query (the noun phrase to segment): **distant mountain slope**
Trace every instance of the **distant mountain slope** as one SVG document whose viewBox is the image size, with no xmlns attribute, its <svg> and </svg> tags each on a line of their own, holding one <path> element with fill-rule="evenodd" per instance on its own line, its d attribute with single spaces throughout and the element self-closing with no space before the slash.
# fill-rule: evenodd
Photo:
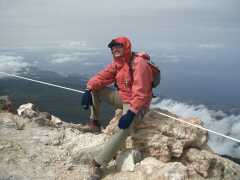
<svg viewBox="0 0 240 180">
<path fill-rule="evenodd" d="M 0 80 L 0 95 L 9 95 L 14 103 L 15 110 L 19 105 L 29 102 L 39 105 L 39 109 L 42 111 L 48 111 L 60 117 L 64 120 L 70 122 L 79 122 L 79 119 L 87 121 L 88 117 L 89 111 L 82 110 L 81 105 L 81 94 L 53 87 L 35 83 L 24 80 L 12 78 L 4 78 Z M 26 71 L 24 70 L 21 72 L 19 74 L 25 77 L 47 82 L 80 90 L 84 90 L 87 79 L 80 75 L 75 75 L 63 76 L 55 72 L 49 71 L 43 71 L 36 68 L 31 68 Z M 104 117 L 103 121 L 103 125 L 106 119 L 110 119 L 115 111 L 109 111 L 113 114 L 109 114 L 108 108 L 110 108 L 109 105 L 107 109 L 103 110 L 102 118 Z"/>
</svg>

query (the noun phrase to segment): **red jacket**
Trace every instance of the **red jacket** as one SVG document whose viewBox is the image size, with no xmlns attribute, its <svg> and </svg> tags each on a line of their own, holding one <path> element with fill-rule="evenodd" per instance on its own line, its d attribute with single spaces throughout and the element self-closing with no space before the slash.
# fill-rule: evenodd
<svg viewBox="0 0 240 180">
<path fill-rule="evenodd" d="M 133 54 L 131 50 L 131 43 L 129 39 L 125 37 L 120 37 L 113 40 L 124 45 L 124 57 L 116 59 L 104 69 L 98 73 L 89 80 L 87 84 L 87 88 L 95 91 L 100 89 L 115 82 L 116 82 L 119 90 L 119 94 L 122 99 L 124 103 L 130 104 L 130 110 L 136 113 L 143 108 L 148 108 L 152 97 L 152 85 L 153 77 L 151 68 L 148 64 L 147 60 L 143 57 L 148 55 L 147 54 L 141 53 Z"/>
</svg>

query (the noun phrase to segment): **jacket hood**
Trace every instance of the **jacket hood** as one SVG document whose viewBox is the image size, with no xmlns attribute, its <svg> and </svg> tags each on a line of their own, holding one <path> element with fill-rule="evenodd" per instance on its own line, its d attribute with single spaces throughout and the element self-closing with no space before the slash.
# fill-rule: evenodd
<svg viewBox="0 0 240 180">
<path fill-rule="evenodd" d="M 124 49 L 124 60 L 125 62 L 129 62 L 131 58 L 132 52 L 131 48 L 131 44 L 130 40 L 126 37 L 118 37 L 114 39 L 109 43 L 108 47 L 111 47 L 112 44 L 122 44 Z"/>
</svg>

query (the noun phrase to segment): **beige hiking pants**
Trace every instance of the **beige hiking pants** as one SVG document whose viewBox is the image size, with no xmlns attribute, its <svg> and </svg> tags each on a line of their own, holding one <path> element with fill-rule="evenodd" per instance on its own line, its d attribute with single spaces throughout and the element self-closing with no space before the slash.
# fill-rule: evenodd
<svg viewBox="0 0 240 180">
<path fill-rule="evenodd" d="M 134 119 L 133 122 L 129 128 L 125 129 L 121 129 L 117 127 L 114 131 L 114 133 L 110 138 L 103 146 L 103 147 L 99 153 L 96 157 L 94 157 L 95 161 L 100 164 L 106 164 L 110 161 L 120 148 L 123 144 L 133 128 L 133 123 L 142 120 L 144 116 L 148 109 L 144 109 L 137 114 Z M 122 109 L 123 109 L 123 115 L 127 112 L 129 108 L 129 104 L 124 104 L 119 95 L 117 91 L 107 87 L 105 87 L 100 90 L 96 92 L 92 93 L 93 99 L 93 105 L 91 108 L 91 113 L 90 118 L 93 119 L 99 120 L 100 110 L 101 101 L 104 101 L 117 108 Z"/>
</svg>

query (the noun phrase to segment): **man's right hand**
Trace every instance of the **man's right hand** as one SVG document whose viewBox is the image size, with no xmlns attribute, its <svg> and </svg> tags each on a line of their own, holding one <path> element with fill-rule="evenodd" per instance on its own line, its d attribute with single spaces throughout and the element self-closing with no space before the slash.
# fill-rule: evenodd
<svg viewBox="0 0 240 180">
<path fill-rule="evenodd" d="M 92 99 L 91 90 L 86 89 L 82 97 L 82 99 L 81 103 L 83 107 L 83 108 L 87 110 L 89 107 L 89 106 L 93 105 Z"/>
</svg>

